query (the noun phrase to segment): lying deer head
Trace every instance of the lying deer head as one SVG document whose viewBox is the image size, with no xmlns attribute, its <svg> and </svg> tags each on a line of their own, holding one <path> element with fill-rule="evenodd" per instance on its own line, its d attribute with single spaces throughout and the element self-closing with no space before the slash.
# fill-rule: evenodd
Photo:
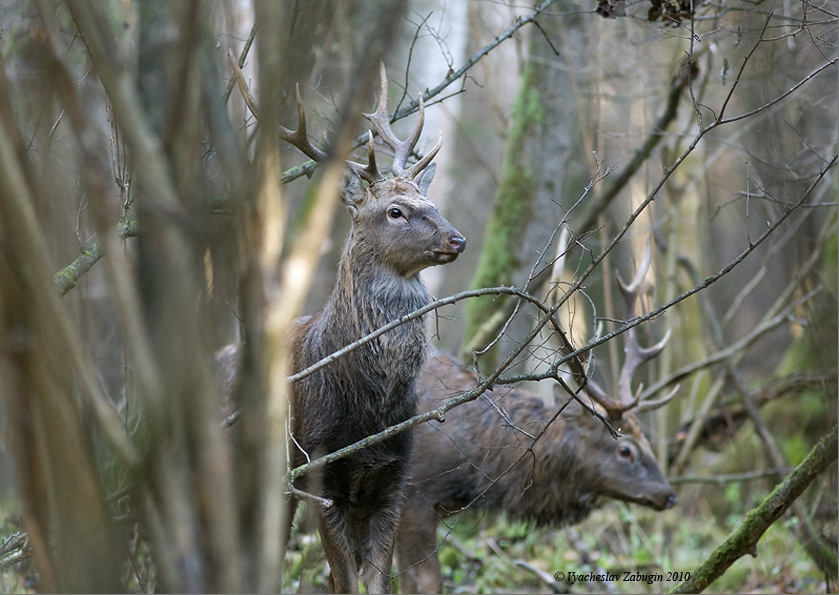
<svg viewBox="0 0 839 595">
<path fill-rule="evenodd" d="M 584 430 L 580 435 L 579 449 L 591 463 L 586 469 L 596 469 L 589 486 L 592 492 L 607 497 L 643 505 L 658 510 L 670 509 L 676 505 L 677 498 L 658 465 L 654 452 L 637 418 L 631 413 L 624 413 L 620 419 L 611 418 L 611 423 L 620 429 L 621 435 L 616 441 L 602 422 L 580 407 L 578 413 L 571 404 L 569 418 L 577 417 L 576 426 Z"/>
</svg>

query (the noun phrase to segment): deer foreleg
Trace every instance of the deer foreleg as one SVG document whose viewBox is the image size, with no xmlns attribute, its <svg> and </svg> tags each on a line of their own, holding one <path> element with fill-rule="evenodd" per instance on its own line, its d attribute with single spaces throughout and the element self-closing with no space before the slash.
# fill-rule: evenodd
<svg viewBox="0 0 839 595">
<path fill-rule="evenodd" d="M 387 505 L 373 513 L 366 521 L 363 533 L 365 537 L 362 579 L 369 593 L 391 593 L 392 575 L 391 571 L 395 539 L 402 508 L 400 499 L 396 499 Z"/>
<path fill-rule="evenodd" d="M 323 511 L 319 518 L 319 531 L 325 555 L 330 568 L 329 583 L 329 590 L 333 593 L 358 593 L 358 577 L 357 564 L 352 537 L 353 533 L 346 511 L 336 507 Z"/>
</svg>

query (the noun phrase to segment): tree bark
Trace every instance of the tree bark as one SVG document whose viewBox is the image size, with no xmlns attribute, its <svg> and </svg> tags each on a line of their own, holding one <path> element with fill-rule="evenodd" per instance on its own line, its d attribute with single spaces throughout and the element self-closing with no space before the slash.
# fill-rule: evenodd
<svg viewBox="0 0 839 595">
<path fill-rule="evenodd" d="M 529 53 L 519 92 L 513 110 L 510 133 L 497 191 L 494 210 L 485 232 L 483 250 L 471 285 L 476 288 L 508 284 L 525 287 L 532 271 L 544 265 L 553 258 L 555 249 L 548 249 L 550 239 L 563 215 L 561 199 L 566 173 L 565 166 L 574 150 L 577 131 L 576 105 L 569 65 L 558 58 L 556 46 L 561 36 L 581 25 L 581 19 L 567 16 L 563 18 L 546 16 L 539 20 L 538 29 L 530 29 Z M 494 299 L 480 299 L 467 304 L 464 345 L 469 345 L 472 337 L 498 306 Z M 508 329 L 511 339 L 526 335 L 530 322 L 523 318 Z M 577 31 L 573 40 L 581 34 Z"/>
</svg>

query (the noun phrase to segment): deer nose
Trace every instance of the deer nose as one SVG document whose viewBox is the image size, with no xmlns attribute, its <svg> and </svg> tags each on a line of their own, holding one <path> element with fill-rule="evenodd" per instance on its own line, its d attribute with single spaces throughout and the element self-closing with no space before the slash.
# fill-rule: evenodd
<svg viewBox="0 0 839 595">
<path fill-rule="evenodd" d="M 458 235 L 453 235 L 448 238 L 448 243 L 451 248 L 458 253 L 462 253 L 465 249 L 467 241 L 465 237 Z"/>
<path fill-rule="evenodd" d="M 666 497 L 665 504 L 664 504 L 666 509 L 670 509 L 674 507 L 675 506 L 677 502 L 677 498 L 675 494 L 671 494 Z"/>
</svg>

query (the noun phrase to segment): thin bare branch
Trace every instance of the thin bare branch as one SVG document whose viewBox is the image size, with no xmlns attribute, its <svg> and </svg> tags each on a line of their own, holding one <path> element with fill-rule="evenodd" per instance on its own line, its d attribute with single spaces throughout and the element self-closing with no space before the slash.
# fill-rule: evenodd
<svg viewBox="0 0 839 595">
<path fill-rule="evenodd" d="M 495 287 L 464 291 L 448 297 L 436 300 L 423 307 L 401 317 L 320 360 L 314 364 L 290 376 L 288 382 L 295 382 L 308 376 L 350 352 L 374 340 L 383 334 L 403 324 L 420 317 L 429 312 L 438 308 L 456 303 L 465 299 L 486 295 L 515 295 L 535 305 L 545 313 L 548 319 L 552 319 L 551 309 L 547 308 L 539 299 L 524 291 L 512 286 Z M 553 324 L 560 330 L 554 319 Z"/>
<path fill-rule="evenodd" d="M 257 30 L 256 24 L 253 25 L 240 54 L 238 60 L 235 61 L 237 68 L 240 74 L 245 64 L 246 59 L 254 40 Z M 225 103 L 228 100 L 233 88 L 238 82 L 235 77 L 228 81 L 227 87 L 225 91 L 224 97 Z M 228 48 L 228 57 L 233 52 Z"/>
<path fill-rule="evenodd" d="M 76 286 L 79 281 L 104 255 L 101 242 L 95 240 L 89 248 L 82 248 L 80 256 L 75 260 L 55 273 L 54 280 L 59 296 L 63 297 Z M 122 220 L 117 226 L 117 235 L 123 239 L 136 236 L 137 231 L 136 222 L 128 220 Z"/>
</svg>

